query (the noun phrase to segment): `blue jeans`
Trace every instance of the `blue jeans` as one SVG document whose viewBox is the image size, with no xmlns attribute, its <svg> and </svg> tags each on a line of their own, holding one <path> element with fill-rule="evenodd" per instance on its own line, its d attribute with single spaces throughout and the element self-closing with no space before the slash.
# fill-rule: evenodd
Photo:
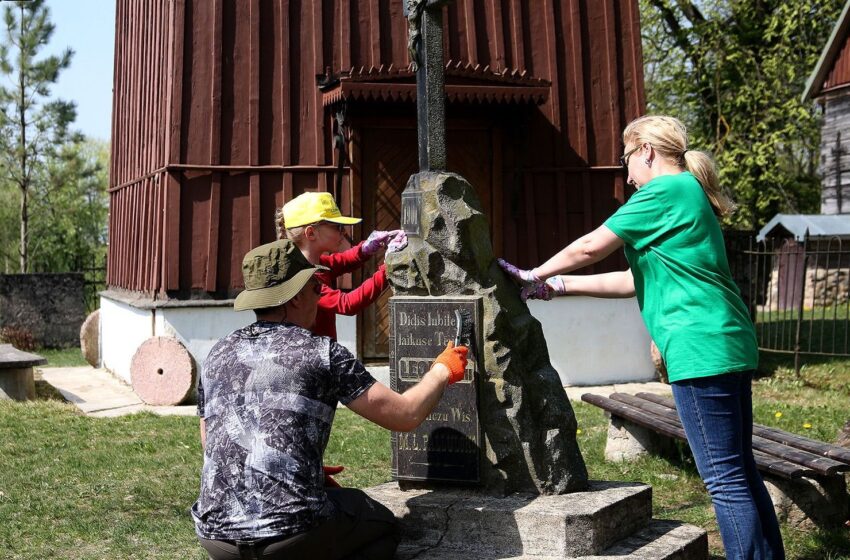
<svg viewBox="0 0 850 560">
<path fill-rule="evenodd" d="M 728 560 L 784 560 L 785 555 L 778 524 L 771 500 L 756 466 L 752 451 L 752 411 L 751 370 L 673 382 L 672 387 L 674 400 L 699 472 L 712 499 L 722 539 Z"/>
</svg>

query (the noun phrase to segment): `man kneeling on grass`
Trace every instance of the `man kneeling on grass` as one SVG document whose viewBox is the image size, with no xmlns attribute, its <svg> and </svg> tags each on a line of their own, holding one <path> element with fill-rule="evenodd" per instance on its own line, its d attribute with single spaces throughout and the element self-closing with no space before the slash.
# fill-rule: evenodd
<svg viewBox="0 0 850 560">
<path fill-rule="evenodd" d="M 348 558 L 391 559 L 397 546 L 394 517 L 390 511 L 357 489 L 326 487 L 322 461 L 338 401 L 378 425 L 391 430 L 408 431 L 418 426 L 437 404 L 446 386 L 463 378 L 467 348 L 449 345 L 418 384 L 399 395 L 374 379 L 347 349 L 329 338 L 311 334 L 322 286 L 314 275 L 323 268 L 310 264 L 292 242 L 282 240 L 255 248 L 242 259 L 245 289 L 236 299 L 234 310 L 254 310 L 258 321 L 223 338 L 214 345 L 204 365 L 198 389 L 198 407 L 204 456 L 200 495 L 192 510 L 199 541 L 213 560 L 299 558 L 315 560 Z"/>
</svg>

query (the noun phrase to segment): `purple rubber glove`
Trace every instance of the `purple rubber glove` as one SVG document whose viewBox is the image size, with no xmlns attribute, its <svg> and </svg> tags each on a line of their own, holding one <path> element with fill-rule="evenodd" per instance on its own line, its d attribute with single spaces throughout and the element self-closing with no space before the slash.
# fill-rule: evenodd
<svg viewBox="0 0 850 560">
<path fill-rule="evenodd" d="M 387 253 L 397 252 L 405 248 L 408 242 L 406 234 L 403 230 L 396 230 L 396 234 L 391 241 L 387 244 Z"/>
<path fill-rule="evenodd" d="M 522 300 L 533 299 L 548 301 L 554 297 L 566 294 L 566 288 L 563 280 L 561 276 L 554 276 L 543 282 L 537 282 L 523 286 L 520 295 Z"/>
<path fill-rule="evenodd" d="M 396 237 L 400 230 L 393 230 L 391 231 L 373 231 L 363 244 L 361 248 L 364 254 L 368 256 L 372 256 L 378 253 L 382 249 L 386 248 L 389 242 Z"/>
<path fill-rule="evenodd" d="M 500 258 L 496 261 L 502 269 L 510 276 L 524 285 L 529 284 L 541 283 L 541 280 L 534 274 L 532 270 L 524 270 L 517 267 Z"/>
</svg>

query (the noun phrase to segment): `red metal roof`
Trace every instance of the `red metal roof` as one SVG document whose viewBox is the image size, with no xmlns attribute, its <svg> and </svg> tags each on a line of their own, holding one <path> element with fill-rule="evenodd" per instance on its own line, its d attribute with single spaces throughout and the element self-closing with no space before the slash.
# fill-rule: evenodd
<svg viewBox="0 0 850 560">
<path fill-rule="evenodd" d="M 505 69 L 501 72 L 496 72 L 486 65 L 449 61 L 446 65 L 446 93 L 449 102 L 455 103 L 544 104 L 548 98 L 552 82 L 532 77 L 525 71 Z M 335 77 L 325 75 L 320 80 L 329 84 L 323 87 L 323 105 L 328 106 L 343 100 L 374 101 L 392 101 L 413 102 L 416 98 L 416 74 L 409 67 L 397 68 L 392 65 L 376 67 L 353 68 Z"/>
</svg>

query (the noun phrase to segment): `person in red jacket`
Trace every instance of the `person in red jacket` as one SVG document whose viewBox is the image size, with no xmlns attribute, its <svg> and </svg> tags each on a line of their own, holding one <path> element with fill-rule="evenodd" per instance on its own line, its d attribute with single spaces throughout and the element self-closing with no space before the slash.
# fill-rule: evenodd
<svg viewBox="0 0 850 560">
<path fill-rule="evenodd" d="M 294 198 L 277 211 L 275 216 L 278 238 L 286 237 L 295 243 L 309 262 L 330 269 L 315 275 L 323 284 L 313 331 L 316 335 L 328 336 L 336 340 L 336 314 L 354 315 L 377 300 L 387 286 L 385 265 L 381 264 L 373 275 L 351 292 L 343 292 L 334 286 L 337 277 L 360 269 L 368 259 L 378 254 L 383 250 L 392 251 L 402 249 L 406 244 L 406 235 L 400 230 L 372 232 L 366 240 L 350 248 L 345 235 L 345 227 L 360 223 L 361 219 L 342 215 L 332 195 L 326 192 L 306 192 Z"/>
</svg>

